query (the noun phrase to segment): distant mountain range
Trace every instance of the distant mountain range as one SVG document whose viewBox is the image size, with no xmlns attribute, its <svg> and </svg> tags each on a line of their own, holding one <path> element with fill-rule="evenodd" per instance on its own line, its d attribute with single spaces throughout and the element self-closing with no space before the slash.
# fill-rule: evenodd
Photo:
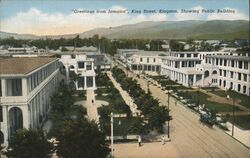
<svg viewBox="0 0 250 158">
<path fill-rule="evenodd" d="M 101 36 L 113 39 L 130 38 L 128 39 L 139 38 L 144 38 L 157 39 L 155 38 L 164 39 L 186 39 L 190 38 L 199 39 L 220 39 L 224 40 L 237 39 L 249 39 L 249 21 L 243 20 L 235 20 L 233 21 L 221 20 L 201 21 L 195 20 L 190 20 L 186 21 L 169 21 L 155 22 L 151 21 L 143 22 L 135 24 L 124 25 L 115 27 L 105 28 L 99 28 L 84 32 L 80 33 L 64 35 L 48 36 L 39 36 L 27 34 L 18 34 L 14 33 L 0 32 L 0 38 L 7 38 L 12 36 L 17 39 L 28 39 L 51 38 L 55 39 L 60 38 L 74 38 L 77 34 L 82 38 L 88 37 L 92 37 L 93 35 L 98 34 L 101 38 Z"/>
</svg>

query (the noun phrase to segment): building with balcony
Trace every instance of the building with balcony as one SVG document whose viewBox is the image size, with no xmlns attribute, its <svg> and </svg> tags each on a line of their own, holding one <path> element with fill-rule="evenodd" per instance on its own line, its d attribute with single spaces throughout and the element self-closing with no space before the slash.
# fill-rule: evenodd
<svg viewBox="0 0 250 158">
<path fill-rule="evenodd" d="M 210 68 L 208 70 L 207 68 L 208 74 L 210 77 L 210 81 L 220 88 L 225 90 L 229 90 L 230 89 L 243 94 L 250 95 L 250 58 L 249 54 L 245 53 L 229 53 L 231 54 L 217 55 L 206 55 L 204 60 L 205 64 L 203 64 Z M 217 76 L 212 76 L 215 75 Z"/>
<path fill-rule="evenodd" d="M 58 76 L 59 72 L 58 63 L 58 59 L 54 58 L 42 57 L 10 57 L 0 59 L 0 117 L 0 130 L 1 128 L 0 137 L 0 143 L 7 146 L 10 139 L 17 129 L 24 128 L 37 128 L 41 127 L 46 118 L 48 112 L 50 108 L 50 98 L 56 90 L 58 86 L 59 80 Z"/>
<path fill-rule="evenodd" d="M 137 52 L 142 51 L 144 50 L 134 49 L 117 49 L 117 51 L 116 55 L 118 58 L 120 60 L 125 63 L 126 61 L 127 63 L 127 59 L 132 55 Z"/>
<path fill-rule="evenodd" d="M 65 74 L 67 83 L 73 88 L 77 90 L 83 90 L 92 89 L 96 89 L 95 76 L 96 76 L 94 68 L 94 59 L 92 58 L 88 58 L 86 54 L 83 52 L 64 52 L 59 54 L 61 56 L 59 61 L 61 62 L 63 66 L 61 69 Z"/>
<path fill-rule="evenodd" d="M 111 69 L 111 63 L 110 59 L 105 55 L 107 54 L 102 54 L 99 52 L 85 52 L 85 53 L 88 59 L 89 58 L 94 60 L 94 70 L 97 72 L 110 71 Z"/>
<path fill-rule="evenodd" d="M 201 64 L 201 60 L 199 57 L 198 52 L 168 52 L 167 56 L 166 57 L 162 59 L 161 71 L 161 75 L 165 75 L 169 77 L 169 79 L 173 80 L 185 86 L 197 86 L 201 84 L 205 76 L 200 69 L 196 69 L 196 64 Z"/>
<path fill-rule="evenodd" d="M 146 73 L 149 72 L 155 72 L 160 73 L 161 69 L 162 59 L 163 58 L 167 55 L 165 52 L 157 51 L 137 51 L 127 59 L 127 63 L 129 68 L 135 71 L 141 71 Z"/>
<path fill-rule="evenodd" d="M 230 51 L 218 52 L 170 52 L 167 57 L 162 59 L 161 74 L 167 76 L 171 79 L 185 86 L 199 87 L 218 87 L 225 90 L 229 90 L 230 89 L 243 94 L 250 95 L 250 58 L 249 54 L 245 53 L 239 53 Z"/>
</svg>

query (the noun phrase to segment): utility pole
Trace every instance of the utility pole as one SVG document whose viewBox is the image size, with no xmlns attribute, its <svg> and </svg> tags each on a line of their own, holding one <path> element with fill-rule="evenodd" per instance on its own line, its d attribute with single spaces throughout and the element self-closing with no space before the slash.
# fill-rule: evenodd
<svg viewBox="0 0 250 158">
<path fill-rule="evenodd" d="M 149 94 L 150 89 L 149 88 L 149 80 L 147 80 L 147 93 Z"/>
<path fill-rule="evenodd" d="M 113 142 L 113 112 L 111 112 L 111 157 L 113 158 L 114 157 L 114 153 Z"/>
<path fill-rule="evenodd" d="M 235 115 L 235 102 L 234 98 L 232 98 L 233 100 L 233 113 L 232 126 L 232 136 L 234 136 L 234 130 L 235 118 L 234 119 Z"/>
<path fill-rule="evenodd" d="M 200 86 L 198 86 L 198 96 L 197 105 L 199 109 L 200 99 Z"/>
<path fill-rule="evenodd" d="M 2 106 L 0 105 L 0 131 L 1 131 L 1 124 L 3 122 L 3 115 L 2 114 L 3 114 L 3 109 L 2 109 Z M 2 152 L 1 150 L 2 149 L 2 145 L 1 144 L 2 142 L 0 142 L 0 158 L 1 158 Z M 1 138 L 0 139 L 2 141 L 2 138 L 4 143 L 4 137 L 1 135 Z M 1 80 L 0 80 L 1 83 Z M 1 89 L 0 90 L 1 91 Z M 1 87 L 0 88 L 1 88 Z"/>
<path fill-rule="evenodd" d="M 168 138 L 170 138 L 170 132 L 169 121 L 171 120 L 168 119 Z M 169 101 L 170 103 L 169 98 L 169 90 L 168 93 L 168 116 L 169 118 Z"/>
<path fill-rule="evenodd" d="M 110 116 L 111 118 L 111 158 L 115 157 L 114 156 L 114 135 L 113 132 L 114 134 L 113 130 L 114 116 L 116 118 L 127 117 L 127 114 L 113 114 L 113 113 L 112 111 Z M 120 125 L 120 122 L 119 123 Z"/>
</svg>

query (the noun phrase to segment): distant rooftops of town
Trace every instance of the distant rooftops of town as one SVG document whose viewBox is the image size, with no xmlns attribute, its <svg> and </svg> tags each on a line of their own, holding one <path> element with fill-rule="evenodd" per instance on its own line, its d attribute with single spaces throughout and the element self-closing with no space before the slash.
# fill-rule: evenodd
<svg viewBox="0 0 250 158">
<path fill-rule="evenodd" d="M 65 52 L 69 51 L 74 52 L 72 51 L 77 52 L 97 52 L 98 50 L 96 47 L 92 46 L 85 46 L 81 47 L 67 46 L 61 46 L 60 45 L 59 50 Z"/>
</svg>

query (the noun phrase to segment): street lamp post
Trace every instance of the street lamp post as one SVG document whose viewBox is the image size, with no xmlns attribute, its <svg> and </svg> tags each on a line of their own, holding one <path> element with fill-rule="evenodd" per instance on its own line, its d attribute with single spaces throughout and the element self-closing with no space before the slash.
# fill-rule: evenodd
<svg viewBox="0 0 250 158">
<path fill-rule="evenodd" d="M 200 100 L 200 86 L 198 86 L 198 96 L 197 105 L 199 108 Z"/>
<path fill-rule="evenodd" d="M 235 119 L 234 121 L 235 113 L 235 99 L 232 97 L 233 104 L 232 109 L 233 114 L 232 123 L 232 136 L 234 136 L 234 131 Z M 231 98 L 229 97 L 231 96 L 227 95 L 227 99 Z"/>
<path fill-rule="evenodd" d="M 234 136 L 234 129 L 235 119 L 234 121 L 235 113 L 235 102 L 234 98 L 232 98 L 233 100 L 233 113 L 232 126 L 232 136 Z"/>
<path fill-rule="evenodd" d="M 111 157 L 115 156 L 114 155 L 113 141 L 113 112 L 111 112 Z"/>
<path fill-rule="evenodd" d="M 127 114 L 113 114 L 113 113 L 112 111 L 110 117 L 111 115 L 111 139 L 110 137 L 111 143 L 111 157 L 113 158 L 114 156 L 114 135 L 113 128 L 114 124 L 113 126 L 114 118 L 115 117 L 116 118 L 127 117 Z M 120 125 L 120 122 L 119 123 Z"/>
<path fill-rule="evenodd" d="M 169 118 L 168 118 L 168 138 L 170 138 L 170 133 L 169 120 L 170 122 Z M 169 90 L 168 93 L 168 117 L 169 117 L 169 101 L 170 103 L 169 98 Z"/>
<path fill-rule="evenodd" d="M 147 93 L 149 94 L 150 89 L 149 88 L 149 80 L 147 80 Z"/>
</svg>

